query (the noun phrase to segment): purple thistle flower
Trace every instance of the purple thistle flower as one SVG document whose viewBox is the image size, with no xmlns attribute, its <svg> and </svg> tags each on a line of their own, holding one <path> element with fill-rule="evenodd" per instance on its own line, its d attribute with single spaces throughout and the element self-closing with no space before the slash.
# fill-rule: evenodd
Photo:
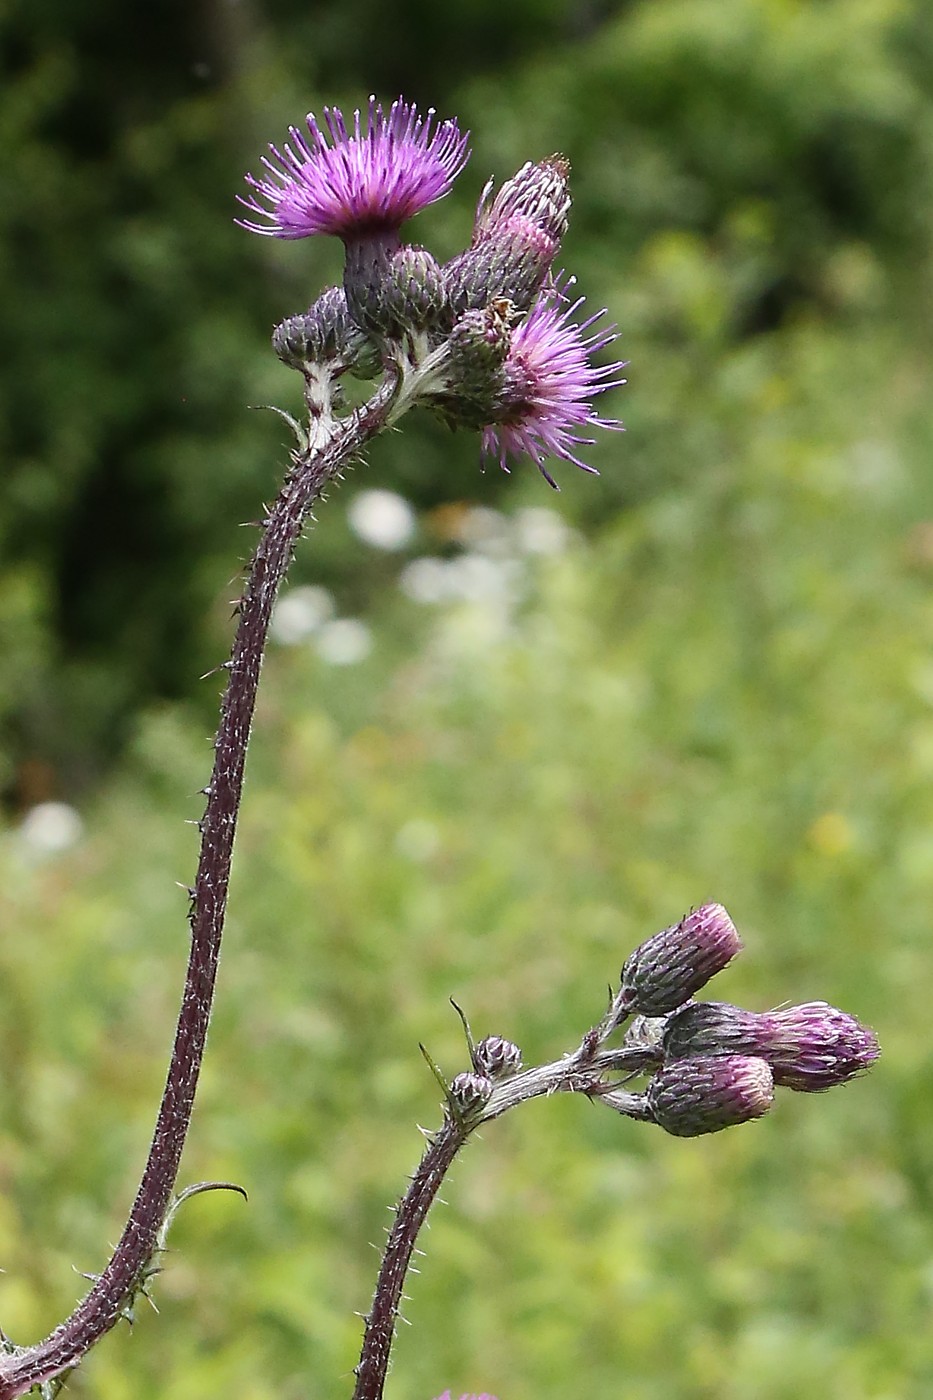
<svg viewBox="0 0 933 1400">
<path fill-rule="evenodd" d="M 359 110 L 349 131 L 339 108 L 324 108 L 324 131 L 311 113 L 305 118 L 310 140 L 296 127 L 289 127 L 290 141 L 281 150 L 270 144 L 272 158 L 264 157 L 265 177 L 245 176 L 255 195 L 238 201 L 269 224 L 238 220 L 242 227 L 261 234 L 292 240 L 314 234 L 330 234 L 348 240 L 397 233 L 402 224 L 424 207 L 446 195 L 468 159 L 467 134 L 461 134 L 454 119 L 433 126 L 433 108 L 422 118 L 414 105 L 396 99 L 386 117 L 382 106 L 371 96 L 364 128 Z"/>
<path fill-rule="evenodd" d="M 682 1008 L 668 1021 L 663 1040 L 663 1052 L 668 1059 L 727 1053 L 752 1055 L 766 1059 L 772 1067 L 775 1084 L 803 1092 L 817 1092 L 832 1088 L 867 1070 L 881 1053 L 874 1033 L 848 1014 L 823 1002 L 812 1002 L 759 1014 L 725 1003 L 696 1002 Z"/>
<path fill-rule="evenodd" d="M 711 903 L 692 911 L 677 924 L 652 936 L 632 952 L 623 966 L 619 999 L 622 1009 L 656 1017 L 675 1010 L 719 972 L 742 950 L 742 943 L 730 917 L 722 905 Z"/>
<path fill-rule="evenodd" d="M 649 1082 L 645 1095 L 646 1104 L 652 1120 L 670 1134 L 686 1137 L 704 1135 L 763 1116 L 773 1103 L 773 1081 L 771 1068 L 764 1059 L 737 1055 L 722 1055 L 677 1060 L 658 1071 Z"/>
<path fill-rule="evenodd" d="M 552 292 L 540 295 L 525 319 L 513 329 L 510 350 L 503 369 L 505 386 L 496 420 L 484 428 L 482 444 L 485 457 L 497 459 L 501 468 L 508 471 L 508 457 L 529 456 L 550 484 L 558 489 L 544 464 L 549 457 L 561 458 L 593 474 L 599 474 L 574 454 L 575 445 L 592 443 L 595 439 L 582 436 L 575 430 L 597 428 L 617 430 L 623 426 L 617 420 L 601 418 L 591 404 L 595 395 L 627 382 L 615 376 L 625 363 L 620 361 L 597 368 L 590 358 L 618 339 L 614 327 L 590 330 L 605 312 L 601 310 L 579 324 L 571 319 L 584 303 L 583 296 L 570 303 L 565 293 L 576 280 L 569 277 L 557 283 Z"/>
</svg>

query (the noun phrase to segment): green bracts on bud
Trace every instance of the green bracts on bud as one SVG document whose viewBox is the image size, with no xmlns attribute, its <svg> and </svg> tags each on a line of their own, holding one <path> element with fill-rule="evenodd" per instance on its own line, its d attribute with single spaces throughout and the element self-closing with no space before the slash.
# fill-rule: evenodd
<svg viewBox="0 0 933 1400">
<path fill-rule="evenodd" d="M 388 249 L 374 240 L 347 246 L 344 282 L 349 307 L 355 322 L 377 338 L 399 339 L 408 334 L 418 334 L 438 324 L 446 314 L 447 306 L 446 284 L 437 261 L 427 249 L 411 244 Z"/>
<path fill-rule="evenodd" d="M 272 339 L 274 351 L 283 363 L 306 374 L 315 374 L 322 368 L 329 369 L 334 377 L 349 371 L 363 378 L 372 378 L 380 368 L 379 352 L 367 336 L 352 319 L 343 289 L 332 287 L 325 291 L 306 312 L 286 319 L 275 328 Z"/>
</svg>

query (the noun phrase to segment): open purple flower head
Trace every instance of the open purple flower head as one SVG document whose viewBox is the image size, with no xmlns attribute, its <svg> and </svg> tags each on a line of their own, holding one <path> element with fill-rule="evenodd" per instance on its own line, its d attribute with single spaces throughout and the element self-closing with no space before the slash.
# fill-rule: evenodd
<svg viewBox="0 0 933 1400">
<path fill-rule="evenodd" d="M 306 117 L 308 136 L 296 127 L 289 128 L 290 140 L 280 150 L 270 144 L 271 157 L 263 157 L 264 177 L 245 176 L 255 194 L 239 202 L 266 223 L 240 219 L 241 226 L 257 233 L 291 240 L 321 233 L 352 239 L 398 231 L 403 223 L 423 208 L 447 194 L 468 159 L 467 134 L 461 134 L 454 119 L 435 124 L 433 110 L 420 117 L 415 106 L 397 99 L 386 116 L 381 105 L 371 96 L 365 122 L 357 110 L 350 130 L 338 108 L 324 108 L 323 130 L 312 113 Z"/>
<path fill-rule="evenodd" d="M 506 387 L 501 410 L 483 432 L 483 452 L 507 471 L 509 458 L 529 456 L 552 486 L 557 486 L 544 464 L 549 457 L 564 459 L 591 473 L 597 473 L 574 453 L 577 446 L 591 444 L 594 439 L 579 432 L 597 428 L 620 430 L 621 423 L 597 415 L 592 402 L 596 395 L 626 382 L 617 375 L 624 366 L 622 360 L 598 367 L 592 358 L 616 340 L 615 328 L 592 329 L 604 314 L 601 310 L 580 323 L 573 319 L 585 301 L 582 296 L 571 302 L 565 294 L 575 279 L 566 278 L 558 281 L 553 291 L 541 294 L 524 320 L 512 331 L 511 346 L 504 368 Z"/>
</svg>

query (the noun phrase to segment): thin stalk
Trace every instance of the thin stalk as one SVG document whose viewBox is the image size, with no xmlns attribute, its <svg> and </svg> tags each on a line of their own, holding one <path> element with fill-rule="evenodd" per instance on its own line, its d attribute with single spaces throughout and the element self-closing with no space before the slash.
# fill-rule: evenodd
<svg viewBox="0 0 933 1400">
<path fill-rule="evenodd" d="M 366 1325 L 353 1400 L 382 1400 L 390 1352 L 405 1279 L 409 1267 L 417 1236 L 446 1173 L 472 1129 L 448 1117 L 432 1139 L 397 1209 L 395 1221 L 389 1235 Z"/>
<path fill-rule="evenodd" d="M 202 823 L 200 854 L 189 914 L 191 947 L 172 1055 L 148 1158 L 130 1215 L 110 1262 L 72 1314 L 41 1342 L 0 1352 L 0 1400 L 9 1400 L 75 1366 L 94 1343 L 117 1323 L 126 1300 L 143 1281 L 171 1201 L 191 1114 L 208 1029 L 226 909 L 229 878 L 246 755 L 269 624 L 276 596 L 313 505 L 386 421 L 395 386 L 388 380 L 365 406 L 335 426 L 329 440 L 295 457 L 281 490 L 262 526 L 262 533 L 247 572 L 215 744 L 215 756 Z"/>
</svg>

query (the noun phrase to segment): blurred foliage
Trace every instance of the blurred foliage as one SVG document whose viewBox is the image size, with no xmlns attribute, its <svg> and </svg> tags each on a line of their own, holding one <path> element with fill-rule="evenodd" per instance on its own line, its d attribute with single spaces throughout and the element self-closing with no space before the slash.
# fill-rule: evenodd
<svg viewBox="0 0 933 1400">
<path fill-rule="evenodd" d="M 629 392 L 627 407 L 637 446 L 597 492 L 574 498 L 577 517 L 590 526 L 705 469 L 711 448 L 697 400 L 713 363 L 747 338 L 782 332 L 800 315 L 833 325 L 851 316 L 912 310 L 929 290 L 929 231 L 933 214 L 933 18 L 924 0 L 647 0 L 640 4 L 469 1 L 446 7 L 420 0 L 387 12 L 372 0 L 156 0 L 142 11 L 107 0 L 9 0 L 0 17 L 5 73 L 0 102 L 5 200 L 0 215 L 3 374 L 0 416 L 0 613 L 9 661 L 0 701 L 0 784 L 19 805 L 78 789 L 120 750 L 140 703 L 191 694 L 192 679 L 219 659 L 226 584 L 249 545 L 238 524 L 254 517 L 286 460 L 279 421 L 246 405 L 295 402 L 298 388 L 266 348 L 269 327 L 340 275 L 336 248 L 252 239 L 231 223 L 243 171 L 308 108 L 399 92 L 458 117 L 474 131 L 474 159 L 454 195 L 412 226 L 444 256 L 463 246 L 486 173 L 503 178 L 527 158 L 565 149 L 575 162 L 576 213 L 565 255 L 588 293 L 620 318 L 627 352 L 651 393 Z M 477 443 L 417 419 L 377 453 L 383 478 L 424 507 L 457 495 L 490 499 L 509 489 L 506 481 L 476 476 Z M 358 607 L 374 595 L 354 553 L 337 550 L 316 562 L 316 571 Z"/>
<path fill-rule="evenodd" d="M 44 853 L 12 816 L 0 849 L 0 1325 L 21 1342 L 57 1323 L 118 1232 L 147 1146 L 185 962 L 184 884 L 195 865 L 195 790 L 206 778 L 217 681 L 190 683 L 226 653 L 231 579 L 286 456 L 277 421 L 244 405 L 295 402 L 299 392 L 265 347 L 268 328 L 340 274 L 336 249 L 250 239 L 230 223 L 244 168 L 305 109 L 399 92 L 459 116 L 474 131 L 474 158 L 457 191 L 412 228 L 444 257 L 462 245 L 485 176 L 561 148 L 574 159 L 577 205 L 566 252 L 584 290 L 620 322 L 633 383 L 614 403 L 630 430 L 593 448 L 599 481 L 564 471 L 556 500 L 534 472 L 478 475 L 476 444 L 413 414 L 325 508 L 292 580 L 322 582 L 373 626 L 373 653 L 356 666 L 328 666 L 313 644 L 274 648 L 266 668 L 237 855 L 228 947 L 184 1178 L 230 1177 L 251 1195 L 193 1200 L 180 1217 L 153 1316 L 106 1339 L 68 1388 L 104 1400 L 346 1396 L 387 1211 L 438 1112 L 418 1040 L 452 1073 L 464 1066 L 452 994 L 480 1032 L 513 1036 L 531 1061 L 560 1054 L 602 1010 L 606 986 L 635 942 L 706 898 L 725 902 L 749 946 L 715 992 L 753 1006 L 825 996 L 876 1026 L 885 1057 L 869 1079 L 821 1099 L 786 1095 L 760 1126 L 685 1143 L 571 1100 L 537 1105 L 488 1128 L 454 1172 L 425 1243 L 389 1387 L 396 1400 L 487 1390 L 505 1400 L 799 1400 L 926 1400 L 933 1389 L 929 921 L 933 884 L 933 496 L 929 364 L 933 13 L 923 0 L 646 0 L 639 4 L 410 4 L 390 18 L 372 1 L 115 5 L 109 0 L 11 0 L 3 12 L 3 379 L 0 586 L 2 783 L 18 804 L 80 792 L 86 835 L 65 853 Z M 576 529 L 563 553 L 528 555 L 505 526 L 487 562 L 504 582 L 481 600 L 419 609 L 395 584 L 409 556 L 450 554 L 468 501 L 520 513 L 547 504 Z M 393 487 L 421 508 L 419 535 L 400 557 L 366 548 L 347 526 L 346 501 L 362 484 Z M 86 785 L 124 747 L 124 757 L 94 796 Z"/>
<path fill-rule="evenodd" d="M 70 1393 L 114 1400 L 346 1396 L 388 1204 L 421 1150 L 415 1124 L 438 1122 L 437 1091 L 416 1048 L 420 1039 L 450 1074 L 466 1054 L 448 995 L 466 1007 L 476 1031 L 515 1037 L 529 1062 L 559 1055 L 596 1017 L 627 950 L 692 904 L 721 898 L 738 922 L 748 949 L 713 992 L 753 1007 L 824 996 L 876 1026 L 885 1056 L 869 1078 L 824 1097 L 783 1094 L 764 1123 L 709 1139 L 681 1142 L 576 1101 L 542 1102 L 486 1129 L 451 1175 L 413 1282 L 388 1393 L 401 1400 L 484 1389 L 506 1400 L 648 1400 L 927 1397 L 933 1385 L 930 1297 L 929 911 L 933 890 L 932 492 L 916 420 L 926 381 L 877 326 L 842 335 L 808 323 L 732 350 L 707 377 L 704 417 L 723 450 L 690 485 L 656 492 L 590 540 L 579 532 L 563 552 L 537 557 L 499 540 L 489 559 L 512 584 L 480 602 L 420 607 L 386 582 L 371 655 L 356 666 L 327 666 L 309 644 L 273 648 L 267 665 L 238 848 L 226 958 L 184 1177 L 242 1181 L 251 1198 L 200 1197 L 180 1217 L 156 1295 L 160 1313 L 106 1339 L 69 1383 Z M 184 882 L 195 860 L 195 788 L 208 763 L 198 712 L 161 704 L 143 716 L 121 772 L 86 813 L 88 835 L 65 854 L 45 855 L 15 826 L 0 841 L 4 939 L 0 949 L 0 1321 L 17 1341 L 38 1336 L 76 1295 L 73 1268 L 96 1269 L 129 1201 L 148 1138 L 184 963 Z M 338 495 L 312 543 L 335 549 L 346 529 Z M 531 472 L 513 488 L 516 502 L 551 500 Z M 620 474 L 633 447 L 629 436 L 603 449 Z M 897 369 L 890 385 L 871 385 L 871 367 L 883 359 Z"/>
</svg>

